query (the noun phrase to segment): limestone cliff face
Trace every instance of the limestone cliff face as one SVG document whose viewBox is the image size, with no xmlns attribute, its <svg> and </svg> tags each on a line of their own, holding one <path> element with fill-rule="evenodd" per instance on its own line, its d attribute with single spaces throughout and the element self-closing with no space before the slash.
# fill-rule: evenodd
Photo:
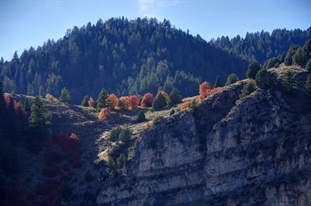
<svg viewBox="0 0 311 206">
<path fill-rule="evenodd" d="M 136 144 L 132 160 L 126 163 L 122 173 L 119 177 L 105 181 L 100 192 L 97 197 L 97 203 L 104 205 L 238 205 L 307 205 L 311 202 L 310 164 L 311 160 L 311 120 L 310 116 L 293 112 L 290 105 L 284 99 L 281 92 L 277 90 L 270 92 L 263 90 L 259 90 L 239 101 L 239 93 L 248 80 L 244 80 L 223 89 L 200 103 L 198 109 L 193 112 L 188 110 L 180 112 L 167 119 L 163 120 L 158 126 L 142 134 Z M 219 107 L 212 104 L 217 100 Z"/>
</svg>

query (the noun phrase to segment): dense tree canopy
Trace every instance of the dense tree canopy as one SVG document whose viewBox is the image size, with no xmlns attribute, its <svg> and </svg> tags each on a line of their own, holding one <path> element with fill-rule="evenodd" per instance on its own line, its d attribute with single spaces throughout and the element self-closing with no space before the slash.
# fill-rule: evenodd
<svg viewBox="0 0 311 206">
<path fill-rule="evenodd" d="M 67 31 L 64 37 L 56 41 L 48 40 L 36 49 L 32 47 L 10 61 L 0 63 L 0 79 L 4 84 L 4 91 L 35 95 L 43 95 L 47 93 L 59 98 L 63 86 L 67 88 L 71 96 L 71 102 L 79 105 L 85 95 L 96 97 L 102 88 L 118 96 L 142 95 L 150 91 L 153 95 L 157 94 L 159 88 L 169 93 L 173 88 L 177 88 L 183 96 L 191 96 L 197 94 L 197 86 L 203 79 L 212 82 L 219 74 L 223 79 L 232 72 L 244 77 L 248 62 L 208 43 L 198 36 L 193 36 L 172 26 L 168 20 L 161 22 L 154 18 L 138 18 L 134 20 L 129 20 L 125 18 L 113 18 L 106 21 L 99 20 L 95 25 L 89 23 L 79 28 L 75 26 Z"/>
<path fill-rule="evenodd" d="M 287 51 L 292 44 L 303 46 L 307 40 L 311 38 L 311 26 L 307 30 L 295 29 L 296 30 L 276 29 L 271 33 L 264 31 L 253 33 L 247 32 L 244 38 L 238 35 L 230 40 L 228 36 L 215 39 L 209 42 L 229 52 L 234 55 L 239 56 L 251 62 L 254 57 L 258 62 L 261 66 L 268 59 L 275 57 L 280 57 L 283 53 Z M 292 59 L 287 59 L 290 61 Z"/>
</svg>

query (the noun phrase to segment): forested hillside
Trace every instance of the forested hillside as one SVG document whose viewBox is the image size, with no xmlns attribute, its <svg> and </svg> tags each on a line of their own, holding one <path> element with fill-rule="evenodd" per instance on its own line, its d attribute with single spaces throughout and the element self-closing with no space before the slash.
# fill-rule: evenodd
<svg viewBox="0 0 311 206">
<path fill-rule="evenodd" d="M 305 42 L 310 34 L 310 29 L 306 32 L 286 31 L 282 30 L 271 36 L 280 41 L 274 41 L 268 34 L 247 34 L 245 40 L 238 37 L 234 38 L 230 41 L 242 46 L 238 47 L 237 52 L 233 52 L 229 45 L 229 39 L 225 44 L 221 43 L 223 38 L 212 43 L 208 43 L 199 36 L 193 36 L 186 32 L 176 29 L 167 19 L 160 23 L 156 18 L 129 20 L 123 18 L 112 18 L 104 22 L 100 19 L 94 26 L 90 23 L 79 28 L 68 29 L 64 37 L 56 41 L 50 39 L 36 49 L 32 47 L 19 56 L 16 52 L 11 61 L 0 61 L 0 79 L 3 83 L 5 92 L 12 92 L 31 95 L 39 95 L 44 96 L 48 93 L 58 98 L 64 86 L 69 90 L 71 97 L 71 102 L 79 105 L 85 95 L 96 97 L 103 87 L 110 93 L 115 93 L 118 97 L 125 95 L 142 95 L 149 91 L 155 95 L 160 88 L 168 93 L 177 88 L 183 96 L 192 96 L 197 94 L 198 85 L 203 81 L 214 82 L 218 74 L 224 82 L 229 74 L 236 73 L 240 78 L 244 78 L 247 66 L 253 56 L 261 63 L 270 56 L 277 56 L 288 49 L 291 43 L 300 42 Z M 254 43 L 258 38 L 265 43 L 261 46 Z M 227 48 L 230 52 L 220 48 Z M 249 52 L 255 50 L 261 52 Z M 266 36 L 264 41 L 262 35 Z"/>
<path fill-rule="evenodd" d="M 113 18 L 104 22 L 100 19 L 94 26 L 90 23 L 80 28 L 76 27 L 67 31 L 65 36 L 57 41 L 49 40 L 41 47 L 25 50 L 19 57 L 17 52 L 9 63 L 1 61 L 0 66 L 1 73 L 0 78 L 4 85 L 4 91 L 9 92 L 13 91 L 24 94 L 45 96 L 45 93 L 49 93 L 58 98 L 62 88 L 67 87 L 70 92 L 73 103 L 81 103 L 84 95 L 96 96 L 104 86 L 109 93 L 114 93 L 118 96 L 132 94 L 142 94 L 149 92 L 156 94 L 160 86 L 165 92 L 171 92 L 174 86 L 184 95 L 196 95 L 198 86 L 201 81 L 206 80 L 213 82 L 218 74 L 224 79 L 231 73 L 235 73 L 239 76 L 243 76 L 247 68 L 247 62 L 231 56 L 226 52 L 219 49 L 203 40 L 199 35 L 195 37 L 173 27 L 167 19 L 160 23 L 155 19 L 139 18 L 130 21 L 124 18 Z"/>
<path fill-rule="evenodd" d="M 210 43 L 229 52 L 232 54 L 247 60 L 248 61 L 252 61 L 252 59 L 256 59 L 259 64 L 263 64 L 267 59 L 280 56 L 282 53 L 287 51 L 292 44 L 295 44 L 299 46 L 303 46 L 306 41 L 311 38 L 311 26 L 308 29 L 304 31 L 300 29 L 291 30 L 281 29 L 276 29 L 271 33 L 263 31 L 254 33 L 247 33 L 244 39 L 239 35 L 229 40 L 229 36 L 218 38 L 209 42 Z"/>
</svg>

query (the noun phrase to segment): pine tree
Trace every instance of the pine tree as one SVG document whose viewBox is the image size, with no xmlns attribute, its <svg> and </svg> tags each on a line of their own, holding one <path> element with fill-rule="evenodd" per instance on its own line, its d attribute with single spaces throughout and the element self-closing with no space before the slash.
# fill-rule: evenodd
<svg viewBox="0 0 311 206">
<path fill-rule="evenodd" d="M 225 86 L 224 85 L 219 75 L 216 77 L 216 78 L 214 86 L 214 88 L 221 87 Z"/>
<path fill-rule="evenodd" d="M 244 85 L 244 86 L 241 92 L 240 98 L 242 98 L 249 95 L 250 94 L 254 91 L 255 91 L 256 87 L 256 82 L 253 80 L 251 80 L 251 81 Z"/>
<path fill-rule="evenodd" d="M 98 112 L 102 110 L 100 109 L 107 107 L 106 102 L 107 97 L 108 99 L 108 93 L 105 89 L 104 87 L 99 94 L 98 98 L 96 102 L 96 108 Z"/>
<path fill-rule="evenodd" d="M 169 97 L 169 104 L 172 105 L 178 104 L 182 102 L 182 97 L 180 93 L 177 88 L 174 88 L 170 94 Z"/>
<path fill-rule="evenodd" d="M 291 95 L 295 96 L 297 94 L 298 90 L 298 83 L 295 77 L 294 78 L 294 74 L 289 70 L 287 71 L 286 71 L 282 79 L 282 85 L 284 92 L 285 92 Z"/>
<path fill-rule="evenodd" d="M 275 72 L 271 72 L 267 70 L 263 69 L 260 69 L 256 76 L 256 84 L 259 88 L 264 89 L 268 89 L 276 85 L 277 75 Z"/>
<path fill-rule="evenodd" d="M 159 111 L 165 107 L 166 106 L 167 106 L 166 100 L 164 96 L 160 93 L 159 92 L 155 99 L 152 105 L 153 110 L 155 111 Z"/>
<path fill-rule="evenodd" d="M 117 160 L 117 167 L 118 169 L 122 169 L 124 163 L 125 157 L 126 156 L 122 153 L 121 153 Z"/>
<path fill-rule="evenodd" d="M 256 60 L 254 60 L 249 64 L 248 69 L 246 73 L 246 76 L 251 79 L 255 79 L 255 77 L 259 70 L 261 69 Z"/>
<path fill-rule="evenodd" d="M 39 98 L 41 97 L 36 96 L 33 100 L 33 102 L 31 108 L 31 114 L 29 118 L 29 134 L 27 142 L 27 145 L 26 145 L 28 149 L 36 151 L 41 149 L 41 144 L 51 132 L 49 128 L 51 124 L 50 119 L 51 121 L 51 116 L 49 113 L 48 109 L 41 99 Z"/>
<path fill-rule="evenodd" d="M 89 96 L 86 95 L 86 97 L 85 95 L 81 104 L 81 106 L 89 107 L 87 106 L 89 106 L 88 102 L 89 100 Z"/>
<path fill-rule="evenodd" d="M 225 86 L 226 85 L 227 86 L 232 84 L 238 81 L 239 79 L 237 75 L 233 73 L 228 76 Z"/>
<path fill-rule="evenodd" d="M 59 101 L 64 103 L 67 104 L 71 104 L 70 96 L 69 92 L 66 87 L 64 87 L 61 92 L 61 96 L 59 97 Z"/>
<path fill-rule="evenodd" d="M 141 122 L 145 121 L 146 117 L 145 119 L 145 115 L 143 111 L 139 111 L 138 115 L 137 116 L 137 120 L 136 118 L 137 123 L 141 123 Z"/>
</svg>

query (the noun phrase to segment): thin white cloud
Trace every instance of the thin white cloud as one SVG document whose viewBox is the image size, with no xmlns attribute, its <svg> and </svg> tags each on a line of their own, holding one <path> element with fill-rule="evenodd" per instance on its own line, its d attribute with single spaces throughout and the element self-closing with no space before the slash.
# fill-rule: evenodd
<svg viewBox="0 0 311 206">
<path fill-rule="evenodd" d="M 162 12 L 166 9 L 176 5 L 179 3 L 179 0 L 139 0 L 138 3 L 138 7 L 139 13 L 141 16 L 154 17 L 159 17 L 160 14 L 161 16 L 161 12 Z"/>
</svg>

